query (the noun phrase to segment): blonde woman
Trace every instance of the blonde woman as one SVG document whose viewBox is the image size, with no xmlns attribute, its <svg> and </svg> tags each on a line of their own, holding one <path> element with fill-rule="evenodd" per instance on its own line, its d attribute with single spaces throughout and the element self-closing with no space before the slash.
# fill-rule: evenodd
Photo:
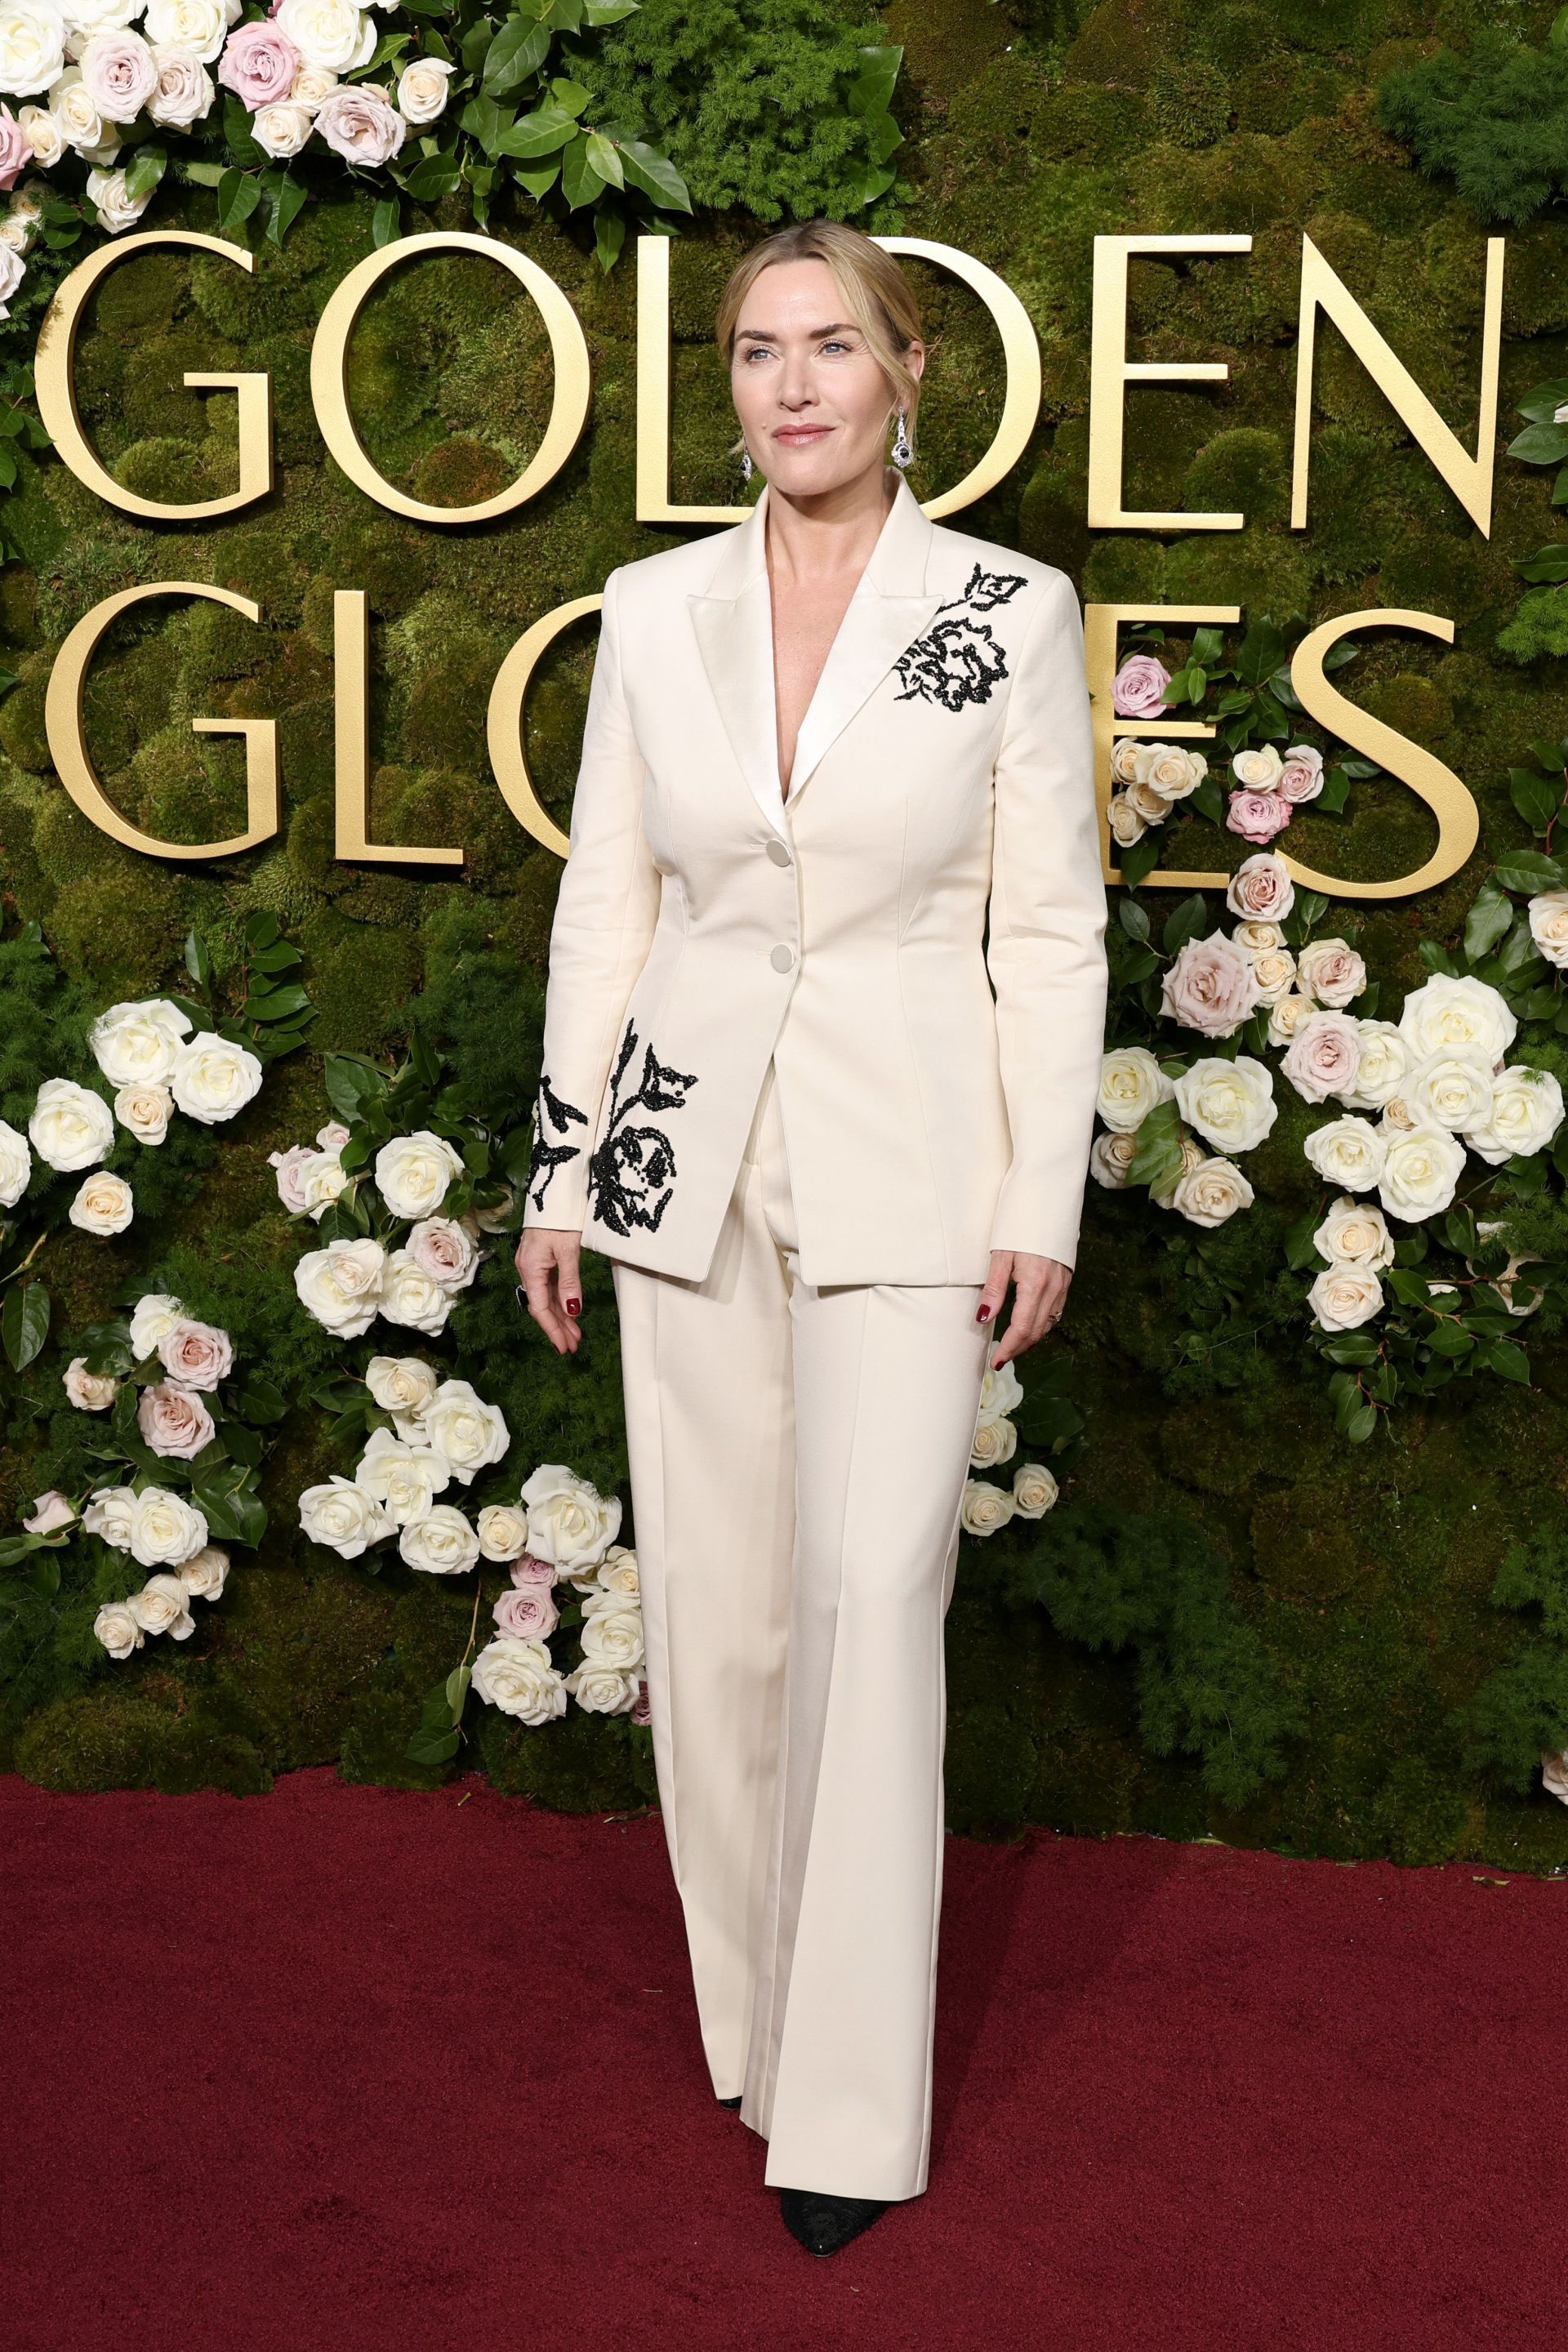
<svg viewBox="0 0 1568 2352">
<path fill-rule="evenodd" d="M 913 293 L 893 258 L 852 227 L 816 221 L 768 236 L 734 270 L 716 320 L 741 428 L 741 469 L 766 485 L 742 524 L 611 572 L 551 952 L 542 1083 L 519 1267 L 531 1314 L 561 1352 L 580 1345 L 582 1244 L 613 1259 L 658 1786 L 714 2091 L 770 2144 L 764 2173 L 797 2240 L 826 2254 L 927 2184 L 943 1818 L 944 1628 L 984 1372 L 1035 1346 L 1060 1318 L 1074 1262 L 1103 1039 L 1105 921 L 1079 605 L 1062 572 L 928 520 L 907 484 L 924 357 Z"/>
</svg>

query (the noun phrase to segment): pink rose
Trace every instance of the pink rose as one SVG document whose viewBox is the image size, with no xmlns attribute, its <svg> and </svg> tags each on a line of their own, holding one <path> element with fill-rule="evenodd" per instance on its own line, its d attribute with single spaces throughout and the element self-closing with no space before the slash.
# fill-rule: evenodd
<svg viewBox="0 0 1568 2352">
<path fill-rule="evenodd" d="M 350 1129 L 340 1121 L 331 1121 L 317 1132 L 317 1143 L 323 1152 L 340 1155 L 343 1146 L 350 1140 Z"/>
<path fill-rule="evenodd" d="M 301 1181 L 301 1171 L 319 1155 L 311 1147 L 301 1145 L 289 1148 L 287 1151 L 268 1154 L 268 1163 L 277 1172 L 277 1187 L 280 1202 L 290 1214 L 302 1214 L 307 1207 Z"/>
<path fill-rule="evenodd" d="M 1226 890 L 1226 905 L 1233 912 L 1248 920 L 1281 921 L 1294 905 L 1294 884 L 1283 859 L 1276 853 L 1263 850 L 1245 859 L 1232 876 Z"/>
<path fill-rule="evenodd" d="M 1165 972 L 1163 984 L 1162 1011 L 1168 1016 L 1205 1035 L 1230 1036 L 1260 1001 L 1253 961 L 1225 935 L 1216 932 L 1203 940 L 1185 940 Z"/>
<path fill-rule="evenodd" d="M 1226 827 L 1251 842 L 1266 844 L 1291 822 L 1291 805 L 1277 789 L 1266 792 L 1243 791 L 1231 793 L 1226 819 Z"/>
<path fill-rule="evenodd" d="M 513 1585 L 519 1588 L 540 1587 L 548 1591 L 556 1582 L 557 1571 L 552 1563 L 525 1552 L 511 1564 L 510 1572 Z"/>
<path fill-rule="evenodd" d="M 640 1681 L 637 1697 L 630 1712 L 630 1721 L 641 1725 L 647 1725 L 651 1721 L 648 1685 L 644 1677 Z"/>
<path fill-rule="evenodd" d="M 108 121 L 128 124 L 155 94 L 158 85 L 158 66 L 149 45 L 142 36 L 128 29 L 112 29 L 91 34 L 81 51 L 80 61 L 83 86 L 101 117 Z"/>
<path fill-rule="evenodd" d="M 314 127 L 331 148 L 352 164 L 381 166 L 401 149 L 407 125 L 381 89 L 370 84 L 340 84 L 330 91 L 314 118 Z"/>
<path fill-rule="evenodd" d="M 47 1535 L 76 1521 L 76 1508 L 59 1490 L 48 1490 L 35 1498 L 32 1514 L 23 1518 L 21 1524 L 27 1532 L 39 1535 Z"/>
<path fill-rule="evenodd" d="M 544 1640 L 559 1624 L 559 1609 L 549 1591 L 537 1583 L 505 1591 L 494 1604 L 493 1616 L 501 1633 L 524 1639 Z"/>
<path fill-rule="evenodd" d="M 1332 1011 L 1313 1013 L 1297 1030 L 1283 1057 L 1280 1067 L 1304 1099 L 1314 1102 L 1354 1090 L 1362 1050 L 1359 1025 L 1353 1017 Z"/>
<path fill-rule="evenodd" d="M 215 76 L 219 83 L 236 91 L 249 112 L 286 97 L 302 61 L 300 51 L 268 20 L 240 23 L 229 32 Z"/>
<path fill-rule="evenodd" d="M 441 1216 L 418 1221 L 409 1230 L 406 1245 L 414 1263 L 440 1288 L 450 1293 L 468 1286 L 473 1280 L 479 1259 L 472 1237 L 461 1224 Z"/>
<path fill-rule="evenodd" d="M 1323 755 L 1314 747 L 1306 744 L 1288 748 L 1275 790 L 1287 801 L 1298 803 L 1315 798 L 1322 790 Z"/>
<path fill-rule="evenodd" d="M 1159 715 L 1166 709 L 1163 695 L 1171 676 L 1161 662 L 1152 655 L 1139 654 L 1128 656 L 1116 674 L 1112 686 L 1113 710 L 1118 716 L 1140 718 Z"/>
<path fill-rule="evenodd" d="M 227 1334 L 219 1328 L 182 1318 L 158 1344 L 158 1356 L 172 1379 L 187 1388 L 211 1391 L 233 1367 L 233 1345 Z"/>
<path fill-rule="evenodd" d="M 9 107 L 0 107 L 0 188 L 11 189 L 22 170 L 32 162 L 32 152 L 28 140 Z"/>
<path fill-rule="evenodd" d="M 216 1429 L 210 1413 L 198 1393 L 172 1381 L 143 1388 L 138 1407 L 138 1423 L 146 1443 L 154 1453 L 171 1458 L 191 1461 L 214 1438 Z"/>
</svg>

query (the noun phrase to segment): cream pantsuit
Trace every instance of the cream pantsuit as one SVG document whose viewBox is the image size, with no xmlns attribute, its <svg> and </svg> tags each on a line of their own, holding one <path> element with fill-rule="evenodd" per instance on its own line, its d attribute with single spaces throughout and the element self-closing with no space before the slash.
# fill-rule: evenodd
<svg viewBox="0 0 1568 2352">
<path fill-rule="evenodd" d="M 810 1285 L 802 1281 L 784 1139 L 771 1064 L 710 1269 L 699 1282 L 615 1263 L 656 1766 L 671 1863 L 684 1908 L 703 2043 L 718 2096 L 742 2093 L 742 2118 L 768 2137 L 767 2182 L 894 2200 L 927 2186 L 939 1908 L 942 1872 L 943 1629 L 990 1328 L 975 1321 L 981 1286 Z"/>
</svg>

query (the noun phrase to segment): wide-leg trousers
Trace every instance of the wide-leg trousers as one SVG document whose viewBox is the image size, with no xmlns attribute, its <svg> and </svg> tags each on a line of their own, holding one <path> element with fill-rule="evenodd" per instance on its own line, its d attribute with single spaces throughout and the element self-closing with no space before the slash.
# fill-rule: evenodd
<svg viewBox="0 0 1568 2352">
<path fill-rule="evenodd" d="M 783 1126 L 771 1064 L 714 1258 L 700 1283 L 614 1263 L 657 1780 L 669 1855 L 683 1909 L 701 2035 L 716 2095 L 742 2095 L 742 2120 L 768 2138 L 767 2183 L 892 2200 L 927 2187 L 943 1833 L 944 1623 L 956 1570 L 961 1507 L 993 1325 L 975 1319 L 982 1286 L 810 1285 L 801 1282 Z"/>
</svg>

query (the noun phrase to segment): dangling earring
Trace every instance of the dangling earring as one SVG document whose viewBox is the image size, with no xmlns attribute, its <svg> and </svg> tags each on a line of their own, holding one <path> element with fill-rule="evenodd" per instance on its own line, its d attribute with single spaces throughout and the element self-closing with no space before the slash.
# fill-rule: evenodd
<svg viewBox="0 0 1568 2352">
<path fill-rule="evenodd" d="M 743 448 L 741 458 L 741 476 L 743 483 L 749 483 L 752 471 L 752 463 L 749 450 Z"/>
<path fill-rule="evenodd" d="M 897 431 L 890 453 L 892 462 L 901 470 L 906 470 L 912 462 L 914 453 L 908 437 L 906 413 L 901 408 L 897 415 Z"/>
</svg>

